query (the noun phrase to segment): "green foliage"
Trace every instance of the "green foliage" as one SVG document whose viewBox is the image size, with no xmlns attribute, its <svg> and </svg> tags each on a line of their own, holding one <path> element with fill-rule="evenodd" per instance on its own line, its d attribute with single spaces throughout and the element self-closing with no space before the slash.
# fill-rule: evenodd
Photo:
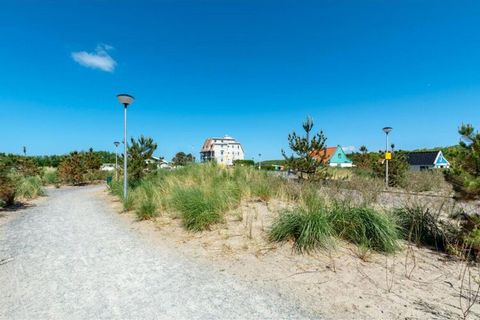
<svg viewBox="0 0 480 320">
<path fill-rule="evenodd" d="M 0 206 L 12 205 L 15 200 L 16 190 L 16 186 L 14 180 L 10 176 L 11 168 L 7 165 L 6 161 L 0 161 Z"/>
<path fill-rule="evenodd" d="M 452 169 L 446 172 L 446 179 L 452 183 L 454 189 L 459 197 L 464 198 L 480 198 L 480 133 L 475 131 L 473 126 L 469 124 L 462 124 L 458 131 L 462 138 L 458 147 L 458 154 L 455 160 L 452 164 Z"/>
<path fill-rule="evenodd" d="M 135 200 L 130 191 L 132 190 L 128 190 L 126 199 L 122 194 L 122 201 L 124 213 L 125 212 L 132 210 L 135 204 Z"/>
<path fill-rule="evenodd" d="M 157 208 L 155 203 L 154 203 L 152 199 L 145 199 L 137 210 L 136 213 L 139 220 L 147 220 L 152 218 L 158 216 L 158 213 L 156 211 Z"/>
<path fill-rule="evenodd" d="M 189 187 L 187 188 L 179 188 L 175 190 L 172 199 L 172 203 L 175 209 L 179 211 L 182 215 L 183 223 L 187 230 L 196 231 L 200 231 L 208 229 L 211 225 L 220 221 L 221 217 L 220 213 L 223 207 L 222 200 L 218 193 L 208 194 L 203 189 L 196 187 Z"/>
<path fill-rule="evenodd" d="M 142 136 L 136 140 L 132 138 L 131 140 L 131 144 L 128 148 L 129 164 L 128 172 L 130 180 L 132 184 L 138 183 L 146 174 L 147 172 L 152 170 L 147 161 L 153 156 L 153 154 L 157 147 L 157 145 L 151 137 L 146 137 Z"/>
<path fill-rule="evenodd" d="M 177 152 L 175 156 L 172 158 L 172 162 L 174 166 L 184 166 L 195 161 L 195 159 L 193 155 L 189 153 L 190 154 L 187 154 L 183 152 Z"/>
<path fill-rule="evenodd" d="M 58 168 L 58 174 L 61 181 L 68 184 L 77 185 L 103 179 L 105 175 L 99 169 L 101 165 L 100 155 L 91 149 L 87 152 L 79 152 L 75 151 L 66 156 L 60 164 Z"/>
<path fill-rule="evenodd" d="M 66 183 L 75 185 L 80 184 L 85 182 L 85 175 L 88 171 L 86 166 L 84 154 L 74 151 L 60 163 L 58 170 L 61 180 Z"/>
<path fill-rule="evenodd" d="M 43 168 L 43 173 L 41 178 L 44 185 L 55 185 L 59 184 L 60 180 L 60 179 L 57 168 L 48 167 L 44 167 L 46 168 Z"/>
<path fill-rule="evenodd" d="M 40 177 L 36 176 L 30 176 L 28 177 L 22 177 L 17 184 L 16 189 L 16 197 L 27 199 L 32 199 L 44 195 L 44 191 L 42 185 L 42 181 Z"/>
<path fill-rule="evenodd" d="M 307 117 L 303 124 L 303 128 L 305 132 L 305 136 L 302 137 L 293 132 L 288 136 L 290 150 L 291 149 L 296 155 L 287 156 L 286 152 L 282 149 L 282 154 L 286 161 L 286 165 L 295 171 L 300 173 L 300 178 L 313 178 L 318 176 L 319 172 L 324 166 L 326 154 L 326 138 L 322 130 L 312 137 L 310 137 L 314 125 L 312 117 Z"/>
<path fill-rule="evenodd" d="M 233 163 L 235 166 L 254 166 L 255 164 L 256 163 L 252 160 L 234 160 Z"/>
<path fill-rule="evenodd" d="M 392 253 L 399 249 L 398 238 L 398 231 L 395 222 L 388 216 L 371 208 L 365 207 L 355 207 L 345 204 L 337 204 L 333 209 L 330 218 L 331 223 L 335 231 L 337 236 L 358 245 L 364 246 L 380 252 Z"/>
<path fill-rule="evenodd" d="M 440 250 L 444 250 L 446 247 L 448 242 L 446 236 L 439 218 L 439 213 L 435 214 L 427 207 L 416 205 L 408 206 L 394 210 L 394 214 L 397 218 L 398 223 L 401 229 L 401 234 L 403 238 L 418 245 L 425 245 L 434 247 Z"/>
<path fill-rule="evenodd" d="M 389 186 L 396 187 L 400 187 L 404 184 L 405 180 L 405 176 L 409 169 L 409 165 L 405 154 L 401 152 L 396 152 L 392 154 L 392 158 L 389 162 Z M 385 179 L 385 162 L 380 160 L 381 158 L 379 154 L 378 157 L 371 157 L 371 163 L 373 172 L 376 176 L 380 178 Z"/>
<path fill-rule="evenodd" d="M 269 239 L 272 241 L 285 241 L 290 239 L 294 241 L 294 247 L 301 252 L 308 252 L 313 251 L 319 248 L 326 249 L 332 246 L 332 241 L 333 231 L 330 224 L 327 210 L 321 206 L 314 205 L 306 208 L 298 207 L 294 209 L 286 210 L 280 214 L 278 218 L 275 220 L 269 233 Z"/>
</svg>

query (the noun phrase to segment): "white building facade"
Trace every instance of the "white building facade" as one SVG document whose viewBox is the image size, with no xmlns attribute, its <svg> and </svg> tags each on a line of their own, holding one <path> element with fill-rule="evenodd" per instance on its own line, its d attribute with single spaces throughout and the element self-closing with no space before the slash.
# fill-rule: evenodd
<svg viewBox="0 0 480 320">
<path fill-rule="evenodd" d="M 201 162 L 215 161 L 220 164 L 231 166 L 235 160 L 244 160 L 244 151 L 242 145 L 238 141 L 231 137 L 226 135 L 222 138 L 210 138 L 206 139 L 204 143 L 200 152 L 201 158 Z"/>
</svg>

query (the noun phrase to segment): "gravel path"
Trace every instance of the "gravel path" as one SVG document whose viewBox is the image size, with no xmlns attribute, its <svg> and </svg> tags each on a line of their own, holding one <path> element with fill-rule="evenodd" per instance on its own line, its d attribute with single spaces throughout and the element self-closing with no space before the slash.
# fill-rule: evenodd
<svg viewBox="0 0 480 320">
<path fill-rule="evenodd" d="M 103 186 L 48 190 L 49 197 L 36 206 L 14 213 L 17 217 L 0 226 L 0 319 L 7 319 L 164 319 L 297 319 L 310 317 L 291 302 L 283 299 L 278 293 L 257 287 L 227 274 L 216 272 L 207 266 L 191 261 L 175 251 L 150 243 L 147 237 L 131 229 L 129 223 L 113 214 L 110 208 L 95 195 Z"/>
</svg>

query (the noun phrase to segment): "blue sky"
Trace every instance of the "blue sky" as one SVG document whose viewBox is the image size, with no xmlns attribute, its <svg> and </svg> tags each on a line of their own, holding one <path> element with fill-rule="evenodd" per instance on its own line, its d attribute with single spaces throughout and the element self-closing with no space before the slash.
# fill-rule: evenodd
<svg viewBox="0 0 480 320">
<path fill-rule="evenodd" d="M 89 149 L 114 150 L 112 141 L 121 139 L 123 131 L 123 112 L 115 97 L 120 92 L 129 92 L 137 98 L 129 110 L 129 136 L 148 135 L 160 144 L 156 154 L 171 158 L 176 151 L 198 152 L 205 138 L 229 134 L 241 142 L 249 159 L 262 152 L 262 159 L 281 158 L 280 150 L 287 147 L 288 132 L 300 130 L 302 121 L 308 114 L 314 118 L 316 129 L 323 129 L 328 138 L 328 144 L 358 147 L 364 143 L 370 150 L 378 150 L 385 144 L 381 127 L 388 125 L 394 128 L 390 138 L 398 148 L 406 149 L 451 145 L 458 142 L 457 127 L 464 121 L 480 126 L 480 1 L 243 1 L 24 1 L 1 1 L 0 28 L 2 47 L 0 54 L 0 151 L 20 153 L 24 144 L 29 154 L 50 154 Z"/>
</svg>

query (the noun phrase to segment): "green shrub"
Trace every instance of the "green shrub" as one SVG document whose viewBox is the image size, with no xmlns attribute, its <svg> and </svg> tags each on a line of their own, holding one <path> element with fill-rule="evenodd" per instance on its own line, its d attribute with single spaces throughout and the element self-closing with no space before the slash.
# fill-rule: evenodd
<svg viewBox="0 0 480 320">
<path fill-rule="evenodd" d="M 358 245 L 364 246 L 381 252 L 391 253 L 399 249 L 398 238 L 398 232 L 397 227 L 393 220 L 385 214 L 368 207 L 354 207 L 343 204 L 337 204 L 333 209 L 330 216 L 330 220 L 337 236 Z"/>
<path fill-rule="evenodd" d="M 295 208 L 295 209 L 284 211 L 279 216 L 274 222 L 269 233 L 269 239 L 272 241 L 286 241 L 290 239 L 294 241 L 294 247 L 301 252 L 309 252 L 321 248 L 327 248 L 331 246 L 332 229 L 328 218 L 328 214 L 324 209 L 308 210 L 301 208 Z"/>
<path fill-rule="evenodd" d="M 20 198 L 27 199 L 32 199 L 44 195 L 44 192 L 41 179 L 37 176 L 33 176 L 29 177 L 22 177 L 18 183 L 16 189 L 16 196 Z"/>
<path fill-rule="evenodd" d="M 188 187 L 186 188 L 178 188 L 173 192 L 172 203 L 173 207 L 182 214 L 183 223 L 186 229 L 193 231 L 201 231 L 209 228 L 212 224 L 217 223 L 222 219 L 220 213 L 225 206 L 221 198 L 218 193 L 208 194 L 202 189 L 198 187 Z"/>
</svg>

